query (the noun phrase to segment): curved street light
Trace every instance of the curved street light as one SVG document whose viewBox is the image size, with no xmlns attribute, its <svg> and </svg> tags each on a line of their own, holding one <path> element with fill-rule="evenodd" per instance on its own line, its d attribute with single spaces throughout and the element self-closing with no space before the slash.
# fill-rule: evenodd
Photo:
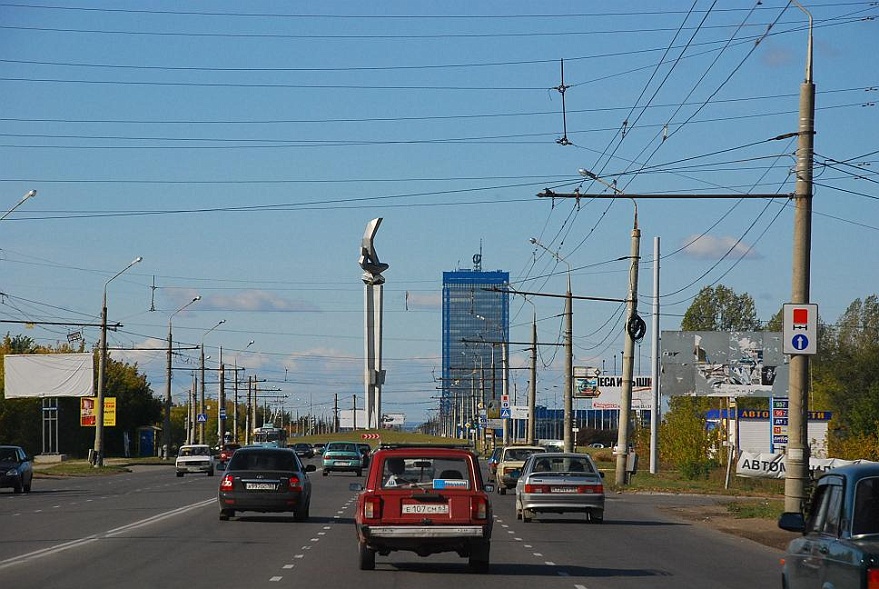
<svg viewBox="0 0 879 589">
<path fill-rule="evenodd" d="M 105 375 L 107 356 L 107 290 L 109 283 L 136 264 L 142 261 L 142 257 L 138 256 L 123 269 L 105 282 L 103 290 L 101 321 L 100 347 L 95 414 L 95 436 L 92 462 L 95 467 L 103 466 L 104 402 Z M 36 191 L 31 191 L 25 196 L 25 200 L 34 195 Z"/>
<path fill-rule="evenodd" d="M 181 307 L 169 316 L 168 325 L 168 342 L 167 355 L 166 378 L 166 390 L 164 402 L 163 437 L 163 442 L 162 451 L 164 460 L 170 459 L 171 416 L 171 390 L 172 368 L 172 320 L 174 316 L 202 298 L 198 295 Z"/>
<path fill-rule="evenodd" d="M 198 410 L 196 413 L 196 417 L 201 414 L 205 414 L 205 359 L 204 346 L 205 338 L 215 329 L 227 321 L 223 319 L 204 333 L 201 341 L 200 350 L 200 392 L 198 406 Z M 198 436 L 199 444 L 205 444 L 205 422 L 201 421 L 197 423 L 199 429 Z"/>
<path fill-rule="evenodd" d="M 9 215 L 19 207 L 27 200 L 37 195 L 37 190 L 30 190 L 16 204 L 0 217 L 0 220 L 6 219 Z"/>
</svg>

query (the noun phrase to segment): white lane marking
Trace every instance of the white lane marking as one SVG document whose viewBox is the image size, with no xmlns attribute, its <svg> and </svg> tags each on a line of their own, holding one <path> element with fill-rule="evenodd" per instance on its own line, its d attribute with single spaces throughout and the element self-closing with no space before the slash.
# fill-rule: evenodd
<svg viewBox="0 0 879 589">
<path fill-rule="evenodd" d="M 269 579 L 270 582 L 278 582 L 282 580 L 284 578 L 281 576 L 274 576 Z"/>
<path fill-rule="evenodd" d="M 544 564 L 548 566 L 555 566 L 555 563 L 551 561 L 544 561 Z"/>
<path fill-rule="evenodd" d="M 292 569 L 296 566 L 293 564 L 286 564 L 281 568 L 286 569 Z"/>
<path fill-rule="evenodd" d="M 183 513 L 197 508 L 216 503 L 216 498 L 212 498 L 163 513 L 107 531 L 52 546 L 0 561 L 0 570 L 21 563 L 37 559 L 91 543 L 98 540 L 115 536 Z"/>
</svg>

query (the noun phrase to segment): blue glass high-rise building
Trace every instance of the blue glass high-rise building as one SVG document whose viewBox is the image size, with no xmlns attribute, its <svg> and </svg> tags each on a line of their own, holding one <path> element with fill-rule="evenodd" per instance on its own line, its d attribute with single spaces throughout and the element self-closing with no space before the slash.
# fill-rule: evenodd
<svg viewBox="0 0 879 589">
<path fill-rule="evenodd" d="M 506 344 L 509 340 L 509 273 L 500 271 L 483 271 L 478 267 L 473 270 L 461 270 L 443 273 L 442 382 L 441 423 L 446 424 L 447 435 L 461 435 L 461 427 L 467 423 L 476 428 L 481 408 L 485 409 L 489 417 L 498 417 L 500 400 L 503 390 L 504 355 L 508 353 Z"/>
</svg>

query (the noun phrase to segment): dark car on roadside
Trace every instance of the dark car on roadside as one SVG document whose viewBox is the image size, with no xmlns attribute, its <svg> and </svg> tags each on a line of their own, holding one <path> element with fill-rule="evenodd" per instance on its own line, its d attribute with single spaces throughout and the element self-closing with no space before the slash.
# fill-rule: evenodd
<svg viewBox="0 0 879 589">
<path fill-rule="evenodd" d="M 407 551 L 423 556 L 451 551 L 467 559 L 473 572 L 488 572 L 493 516 L 489 494 L 493 488 L 483 483 L 478 457 L 465 447 L 417 446 L 382 447 L 375 451 L 364 484 L 356 483 L 350 485 L 351 490 L 360 491 L 354 516 L 359 548 L 359 569 L 374 570 L 377 554 L 385 556 L 395 551 Z"/>
<path fill-rule="evenodd" d="M 238 512 L 246 511 L 267 512 L 292 512 L 296 521 L 306 521 L 309 516 L 312 488 L 308 473 L 317 470 L 313 464 L 303 465 L 293 449 L 259 446 L 245 446 L 234 452 L 219 485 L 218 500 L 221 520 L 227 520 Z"/>
<path fill-rule="evenodd" d="M 29 493 L 32 487 L 33 471 L 32 459 L 21 446 L 3 445 L 0 449 L 0 488 L 12 488 L 14 493 Z"/>
<path fill-rule="evenodd" d="M 313 446 L 307 443 L 295 443 L 292 447 L 296 454 L 301 458 L 308 459 L 313 458 L 315 454 Z"/>
<path fill-rule="evenodd" d="M 831 587 L 838 589 L 873 589 L 879 587 L 879 463 L 862 462 L 830 470 L 818 479 L 805 513 L 787 512 L 782 514 L 778 522 L 779 528 L 803 534 L 790 542 L 782 559 L 782 585 L 784 589 L 797 589 Z"/>
</svg>

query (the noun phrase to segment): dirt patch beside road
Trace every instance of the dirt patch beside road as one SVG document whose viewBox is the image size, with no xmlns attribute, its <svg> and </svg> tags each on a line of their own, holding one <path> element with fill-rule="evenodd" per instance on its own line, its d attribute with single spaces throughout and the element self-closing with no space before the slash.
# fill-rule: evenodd
<svg viewBox="0 0 879 589">
<path fill-rule="evenodd" d="M 799 534 L 779 529 L 775 519 L 736 517 L 728 508 L 729 501 L 719 499 L 716 504 L 695 506 L 670 506 L 661 508 L 664 512 L 688 521 L 736 536 L 746 538 L 770 547 L 783 551 L 791 540 L 796 538 Z"/>
</svg>

